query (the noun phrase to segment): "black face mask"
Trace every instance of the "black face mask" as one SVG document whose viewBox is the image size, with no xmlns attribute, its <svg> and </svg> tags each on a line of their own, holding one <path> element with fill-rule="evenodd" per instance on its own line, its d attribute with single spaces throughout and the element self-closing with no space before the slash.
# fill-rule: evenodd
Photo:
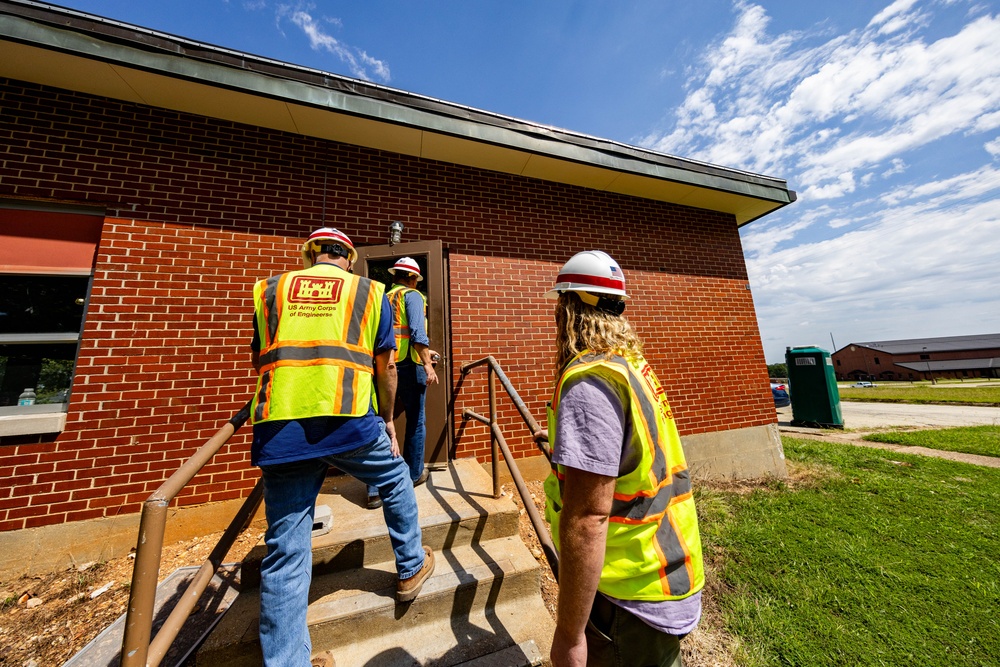
<svg viewBox="0 0 1000 667">
<path fill-rule="evenodd" d="M 599 311 L 618 316 L 622 315 L 625 309 L 625 301 L 622 299 L 617 299 L 604 296 L 599 298 L 595 308 Z"/>
</svg>

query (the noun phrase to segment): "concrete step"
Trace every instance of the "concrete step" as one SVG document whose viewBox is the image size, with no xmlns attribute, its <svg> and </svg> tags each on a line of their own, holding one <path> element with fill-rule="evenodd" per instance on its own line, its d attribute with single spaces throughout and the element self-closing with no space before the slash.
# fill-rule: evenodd
<svg viewBox="0 0 1000 667">
<path fill-rule="evenodd" d="M 446 469 L 432 471 L 427 482 L 415 489 L 424 544 L 439 552 L 452 547 L 518 534 L 518 510 L 509 498 L 493 499 L 491 476 L 473 459 L 452 461 Z M 340 475 L 327 478 L 316 504 L 329 506 L 332 514 L 332 528 L 330 532 L 313 540 L 313 570 L 315 575 L 362 567 L 392 559 L 392 552 L 381 509 L 366 510 L 367 493 L 365 486 L 352 477 Z M 258 588 L 260 563 L 266 552 L 266 547 L 262 542 L 244 559 L 241 574 L 244 589 Z"/>
<path fill-rule="evenodd" d="M 454 667 L 535 667 L 543 664 L 546 659 L 533 639 L 520 644 L 461 663 Z"/>
<path fill-rule="evenodd" d="M 396 578 L 393 560 L 323 575 L 314 579 L 308 618 L 314 651 L 332 649 L 340 667 L 363 666 L 458 665 L 509 649 L 508 657 L 525 651 L 515 648 L 533 640 L 539 654 L 548 655 L 554 624 L 540 597 L 540 568 L 519 537 L 504 537 L 452 547 L 436 553 L 436 568 L 416 600 L 408 604 L 396 604 L 394 597 Z M 258 637 L 259 595 L 241 595 L 198 653 L 197 664 L 221 667 L 259 665 L 261 660 Z M 527 656 L 511 664 L 533 664 L 533 658 Z"/>
<path fill-rule="evenodd" d="M 518 510 L 509 498 L 492 499 L 492 481 L 482 466 L 473 460 L 452 461 L 446 469 L 433 471 L 428 482 L 415 490 L 424 544 L 434 548 L 437 566 L 416 600 L 408 604 L 395 603 L 396 569 L 381 510 L 366 510 L 366 487 L 351 477 L 335 476 L 326 480 L 317 504 L 330 506 L 330 532 L 313 539 L 313 574 L 308 621 L 315 651 L 333 649 L 340 667 L 414 665 L 485 667 L 492 665 L 539 665 L 539 656 L 548 656 L 554 624 L 540 597 L 540 568 L 518 535 Z M 261 659 L 258 636 L 259 602 L 259 563 L 266 551 L 262 543 L 243 562 L 241 594 L 197 654 L 197 664 L 215 667 L 260 665 Z"/>
</svg>

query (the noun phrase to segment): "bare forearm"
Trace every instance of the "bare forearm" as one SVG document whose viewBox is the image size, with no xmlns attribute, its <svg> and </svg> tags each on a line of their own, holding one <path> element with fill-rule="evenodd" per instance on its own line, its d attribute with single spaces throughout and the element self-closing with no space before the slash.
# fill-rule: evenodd
<svg viewBox="0 0 1000 667">
<path fill-rule="evenodd" d="M 414 345 L 417 351 L 425 370 L 428 384 L 435 384 L 439 379 L 435 370 L 433 360 L 433 355 L 437 354 L 427 346 L 416 342 Z"/>
<path fill-rule="evenodd" d="M 378 375 L 377 382 L 379 405 L 379 416 L 387 423 L 391 423 L 393 418 L 393 409 L 397 388 L 397 374 L 395 365 L 394 363 L 387 366 L 385 370 Z"/>
<path fill-rule="evenodd" d="M 550 655 L 554 667 L 583 667 L 587 660 L 587 647 L 584 633 L 596 593 L 604 560 L 608 521 L 616 479 L 566 467 L 563 491 L 563 510 L 561 514 L 559 531 L 560 543 L 560 580 L 556 630 Z"/>
<path fill-rule="evenodd" d="M 560 587 L 557 617 L 557 631 L 565 633 L 569 637 L 579 636 L 584 631 L 597 589 L 603 564 L 607 530 L 607 515 L 569 514 L 564 510 L 560 525 Z"/>
<path fill-rule="evenodd" d="M 432 351 L 428 346 L 418 343 L 414 343 L 414 346 L 422 362 L 426 366 L 432 366 L 432 361 L 431 357 Z"/>
<path fill-rule="evenodd" d="M 376 386 L 378 393 L 379 415 L 387 424 L 391 424 L 393 417 L 393 412 L 397 387 L 397 371 L 395 363 L 395 350 L 390 350 L 375 356 L 374 363 Z"/>
</svg>

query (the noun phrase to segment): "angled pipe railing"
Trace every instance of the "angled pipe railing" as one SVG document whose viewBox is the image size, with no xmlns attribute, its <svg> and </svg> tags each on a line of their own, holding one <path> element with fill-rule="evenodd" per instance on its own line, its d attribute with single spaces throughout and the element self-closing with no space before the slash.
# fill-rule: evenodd
<svg viewBox="0 0 1000 667">
<path fill-rule="evenodd" d="M 263 498 L 263 486 L 259 480 L 218 542 L 151 643 L 151 635 L 159 570 L 169 504 L 249 418 L 251 405 L 249 401 L 146 500 L 141 514 L 135 559 L 120 657 L 120 667 L 155 667 L 160 664 L 177 635 L 240 533 L 249 525 Z"/>
<path fill-rule="evenodd" d="M 540 516 L 529 491 L 510 451 L 496 418 L 496 396 L 495 379 L 499 378 L 502 386 L 513 401 L 539 449 L 551 463 L 551 452 L 548 446 L 548 432 L 539 427 L 494 357 L 489 356 L 462 366 L 461 372 L 463 377 L 475 368 L 485 365 L 488 370 L 489 414 L 488 418 L 468 409 L 463 411 L 463 419 L 473 419 L 490 427 L 491 441 L 491 463 L 494 498 L 500 498 L 499 465 L 498 450 L 502 452 L 503 457 L 553 574 L 554 578 L 558 581 L 559 559 L 547 526 Z"/>
</svg>

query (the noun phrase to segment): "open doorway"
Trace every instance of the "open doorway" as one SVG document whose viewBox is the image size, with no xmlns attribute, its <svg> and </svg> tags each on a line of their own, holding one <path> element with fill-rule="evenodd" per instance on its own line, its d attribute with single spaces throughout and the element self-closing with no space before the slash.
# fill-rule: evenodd
<svg viewBox="0 0 1000 667">
<path fill-rule="evenodd" d="M 451 444 L 450 414 L 448 408 L 451 396 L 450 347 L 450 328 L 448 317 L 446 277 L 447 273 L 442 244 L 439 240 L 379 246 L 358 247 L 358 259 L 354 267 L 354 273 L 385 283 L 387 289 L 392 285 L 392 275 L 387 271 L 400 257 L 410 257 L 417 261 L 424 279 L 416 285 L 427 299 L 427 330 L 431 348 L 441 355 L 434 368 L 439 376 L 439 382 L 428 386 L 425 396 L 426 434 L 425 463 L 434 469 L 447 465 Z M 401 434 L 405 433 L 405 415 L 395 418 L 397 435 Z"/>
</svg>

